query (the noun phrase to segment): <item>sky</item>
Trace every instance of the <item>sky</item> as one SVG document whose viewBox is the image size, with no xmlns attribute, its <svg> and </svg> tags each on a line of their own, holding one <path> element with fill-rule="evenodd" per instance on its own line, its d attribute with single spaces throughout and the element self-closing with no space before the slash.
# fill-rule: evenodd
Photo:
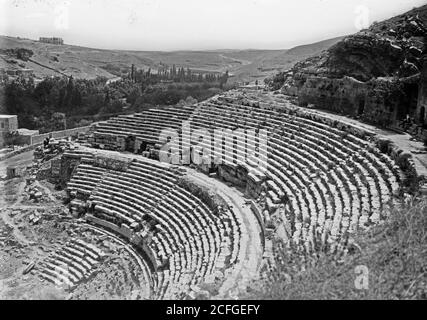
<svg viewBox="0 0 427 320">
<path fill-rule="evenodd" d="M 0 0 L 0 35 L 6 35 L 37 39 L 41 36 L 61 36 L 67 44 L 109 49 L 169 51 L 176 50 L 249 49 L 286 49 L 298 45 L 310 43 L 356 32 L 374 22 L 386 19 L 427 3 L 425 0 L 190 0 Z"/>
</svg>

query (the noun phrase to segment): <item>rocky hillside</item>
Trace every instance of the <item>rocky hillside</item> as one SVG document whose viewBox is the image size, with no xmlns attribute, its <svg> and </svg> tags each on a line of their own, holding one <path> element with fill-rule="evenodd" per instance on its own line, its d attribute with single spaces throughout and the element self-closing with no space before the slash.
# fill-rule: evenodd
<svg viewBox="0 0 427 320">
<path fill-rule="evenodd" d="M 423 66 L 423 55 L 426 49 L 427 21 L 427 6 L 423 6 L 391 19 L 378 23 L 374 23 L 370 28 L 346 37 L 322 53 L 297 63 L 289 70 L 278 74 L 269 81 L 270 88 L 274 90 L 280 89 L 285 94 L 296 96 L 300 105 L 311 105 L 348 115 L 357 116 L 374 123 L 386 126 L 391 125 L 395 120 L 416 112 L 419 87 Z"/>
<path fill-rule="evenodd" d="M 47 76 L 52 76 L 65 75 L 83 79 L 93 79 L 99 76 L 110 78 L 117 77 L 120 73 L 128 70 L 132 63 L 141 68 L 154 67 L 153 60 L 143 58 L 130 53 L 111 50 L 105 50 L 69 45 L 57 45 L 42 43 L 34 40 L 0 36 L 0 47 L 2 50 L 0 53 L 0 69 L 13 70 L 24 68 L 32 69 L 36 78 L 43 78 Z M 15 50 L 20 48 L 31 50 L 33 54 L 29 60 L 23 60 L 7 54 L 6 50 Z"/>
</svg>

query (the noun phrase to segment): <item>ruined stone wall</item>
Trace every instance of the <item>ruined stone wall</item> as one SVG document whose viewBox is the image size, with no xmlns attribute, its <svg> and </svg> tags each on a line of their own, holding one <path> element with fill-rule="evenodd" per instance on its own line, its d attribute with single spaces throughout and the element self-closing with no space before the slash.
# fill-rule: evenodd
<svg viewBox="0 0 427 320">
<path fill-rule="evenodd" d="M 81 156 L 75 155 L 63 155 L 60 161 L 59 176 L 58 174 L 57 180 L 61 186 L 61 187 L 65 187 L 67 182 L 69 181 L 75 169 L 79 164 L 81 160 Z"/>
<path fill-rule="evenodd" d="M 81 127 L 63 130 L 59 131 L 55 131 L 50 133 L 51 137 L 57 139 L 67 137 L 76 137 L 81 133 L 87 133 L 90 129 L 92 127 L 88 126 L 84 126 L 86 127 Z"/>
<path fill-rule="evenodd" d="M 365 102 L 368 89 L 366 84 L 355 79 L 348 77 L 341 79 L 333 79 L 325 77 L 320 77 L 312 76 L 307 78 L 304 84 L 297 91 L 300 105 L 315 104 L 317 107 L 344 114 L 355 115 L 357 111 L 356 105 L 361 101 Z M 285 88 L 284 93 L 287 93 Z"/>
<path fill-rule="evenodd" d="M 94 140 L 92 144 L 95 147 L 102 149 L 118 151 L 125 151 L 125 139 L 126 138 L 113 135 L 103 134 L 96 133 L 94 136 Z"/>
<path fill-rule="evenodd" d="M 227 182 L 229 182 L 236 186 L 243 188 L 246 188 L 247 178 L 248 174 L 247 170 L 243 167 L 239 166 L 232 166 L 223 164 L 218 166 L 218 177 Z"/>
<path fill-rule="evenodd" d="M 19 135 L 14 139 L 13 144 L 16 145 L 31 145 L 32 143 L 32 136 L 28 135 Z"/>
<path fill-rule="evenodd" d="M 194 180 L 186 176 L 178 178 L 177 185 L 183 188 L 200 199 L 211 209 L 214 214 L 217 214 L 221 207 L 223 208 L 227 207 L 227 205 L 223 198 L 222 198 L 217 194 L 213 191 L 204 186 L 198 184 L 196 180 Z"/>
<path fill-rule="evenodd" d="M 81 133 L 86 133 L 90 130 L 90 126 L 85 126 L 87 127 L 81 127 L 70 129 L 58 131 L 55 131 L 48 133 L 37 135 L 31 136 L 31 144 L 36 144 L 41 143 L 47 138 L 53 138 L 58 139 L 68 137 L 76 137 Z"/>
<path fill-rule="evenodd" d="M 247 177 L 247 182 L 246 187 L 245 194 L 254 199 L 258 199 L 260 197 L 262 190 L 262 186 L 266 178 L 265 176 L 260 177 L 252 173 L 249 173 Z"/>
<path fill-rule="evenodd" d="M 33 144 L 33 145 L 42 143 L 46 138 L 50 138 L 50 134 L 48 133 L 44 133 L 46 134 L 43 134 L 31 136 L 31 144 Z"/>
<path fill-rule="evenodd" d="M 318 108 L 353 117 L 358 117 L 363 120 L 381 126 L 388 126 L 394 123 L 395 119 L 403 116 L 403 114 L 398 114 L 399 106 L 405 99 L 404 85 L 398 80 L 394 79 L 376 79 L 366 82 L 362 82 L 350 77 L 336 78 L 309 76 L 303 81 L 299 80 L 300 87 L 292 86 L 284 86 L 281 93 L 297 95 L 299 105 L 304 106 L 311 104 Z"/>
</svg>

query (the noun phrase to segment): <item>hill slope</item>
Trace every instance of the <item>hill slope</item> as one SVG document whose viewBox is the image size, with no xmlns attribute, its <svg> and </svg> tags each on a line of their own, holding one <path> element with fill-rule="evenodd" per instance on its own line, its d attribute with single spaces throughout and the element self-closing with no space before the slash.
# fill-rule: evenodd
<svg viewBox="0 0 427 320">
<path fill-rule="evenodd" d="M 10 57 L 0 52 L 0 67 L 6 70 L 25 68 L 33 69 L 36 77 L 41 78 L 47 76 L 63 74 L 77 78 L 91 79 L 100 76 L 113 78 L 124 75 L 129 71 L 132 64 L 139 68 L 155 70 L 165 64 L 169 66 L 175 65 L 203 72 L 224 72 L 228 70 L 232 75 L 229 81 L 249 81 L 262 78 L 288 68 L 297 61 L 318 53 L 337 42 L 340 38 L 332 39 L 312 44 L 300 46 L 289 50 L 225 50 L 203 51 L 175 51 L 171 52 L 149 51 L 128 51 L 95 49 L 70 45 L 54 45 L 42 43 L 33 40 L 0 36 L 0 49 L 7 49 L 25 48 L 35 52 L 30 61 L 16 61 L 10 64 Z"/>
<path fill-rule="evenodd" d="M 240 52 L 234 52 L 227 54 L 227 56 L 236 57 L 243 57 L 251 61 L 251 63 L 239 67 L 233 71 L 239 81 L 250 81 L 258 79 L 263 79 L 271 75 L 288 69 L 293 66 L 297 62 L 320 53 L 336 43 L 344 37 L 339 37 L 331 39 L 325 40 L 318 42 L 299 46 L 286 50 L 254 51 L 253 53 L 249 51 Z"/>
</svg>

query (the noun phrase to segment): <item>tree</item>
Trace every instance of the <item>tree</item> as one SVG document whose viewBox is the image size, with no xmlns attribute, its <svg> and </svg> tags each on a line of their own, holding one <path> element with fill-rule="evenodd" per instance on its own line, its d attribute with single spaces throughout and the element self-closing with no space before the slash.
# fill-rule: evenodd
<svg viewBox="0 0 427 320">
<path fill-rule="evenodd" d="M 174 79 L 176 76 L 176 68 L 175 64 L 173 64 L 171 76 L 173 76 L 170 78 Z"/>
<path fill-rule="evenodd" d="M 229 76 L 228 69 L 225 74 L 220 78 L 220 88 L 223 89 L 223 86 L 227 83 Z"/>
<path fill-rule="evenodd" d="M 191 69 L 189 68 L 187 68 L 187 72 L 186 79 L 189 83 L 190 82 L 192 81 L 192 76 Z"/>
<path fill-rule="evenodd" d="M 131 81 L 135 82 L 135 67 L 133 63 L 131 66 Z"/>
</svg>

